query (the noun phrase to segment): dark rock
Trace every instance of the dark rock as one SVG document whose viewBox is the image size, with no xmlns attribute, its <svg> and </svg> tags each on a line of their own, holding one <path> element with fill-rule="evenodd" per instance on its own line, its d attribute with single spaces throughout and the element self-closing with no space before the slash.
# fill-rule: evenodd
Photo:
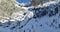
<svg viewBox="0 0 60 32">
<path fill-rule="evenodd" d="M 42 12 L 41 15 L 43 16 L 47 14 L 47 11 L 46 10 Z"/>
<path fill-rule="evenodd" d="M 42 24 L 40 24 L 40 27 L 42 27 Z"/>
<path fill-rule="evenodd" d="M 60 24 L 58 24 L 58 28 L 60 28 Z"/>
<path fill-rule="evenodd" d="M 3 26 L 3 23 L 0 22 L 0 27 Z"/>
<path fill-rule="evenodd" d="M 54 12 L 55 14 L 58 13 L 58 7 L 56 7 Z"/>
<path fill-rule="evenodd" d="M 53 23 L 56 23 L 57 25 L 57 19 L 53 19 Z"/>
<path fill-rule="evenodd" d="M 13 27 L 9 28 L 12 30 L 16 28 L 14 25 Z"/>
<path fill-rule="evenodd" d="M 54 15 L 52 10 L 51 12 L 50 10 L 49 17 L 50 17 Z"/>
<path fill-rule="evenodd" d="M 24 27 L 22 26 L 20 27 L 18 28 L 20 29 Z"/>
<path fill-rule="evenodd" d="M 25 32 L 25 31 L 26 30 L 22 31 Z"/>
</svg>

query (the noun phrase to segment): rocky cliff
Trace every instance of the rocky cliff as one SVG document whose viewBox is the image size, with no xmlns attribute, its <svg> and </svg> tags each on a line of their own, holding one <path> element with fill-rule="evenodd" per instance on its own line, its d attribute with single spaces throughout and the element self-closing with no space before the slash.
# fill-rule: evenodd
<svg viewBox="0 0 60 32">
<path fill-rule="evenodd" d="M 15 1 L 17 0 L 0 0 L 0 20 L 6 19 L 4 20 L 9 19 L 15 19 L 18 15 L 15 14 L 19 14 L 19 13 L 23 15 L 27 10 L 26 9 L 21 7 L 18 3 L 18 2 Z M 22 18 L 23 16 L 20 15 L 19 17 Z M 20 17 L 20 16 L 21 16 L 22 17 Z"/>
</svg>

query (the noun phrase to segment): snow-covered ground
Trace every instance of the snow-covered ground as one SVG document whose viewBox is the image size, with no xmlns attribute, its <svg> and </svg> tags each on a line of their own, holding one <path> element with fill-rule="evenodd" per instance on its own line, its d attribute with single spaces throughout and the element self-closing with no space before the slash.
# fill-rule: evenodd
<svg viewBox="0 0 60 32">
<path fill-rule="evenodd" d="M 0 23 L 0 32 L 60 32 L 60 3 L 55 3 L 57 4 L 50 4 L 50 5 L 46 7 L 34 8 L 29 8 L 29 10 L 28 11 L 32 11 L 29 13 L 32 13 L 30 14 L 27 12 L 28 13 L 24 16 L 27 16 L 23 18 L 25 19 L 23 21 L 19 21 L 15 20 L 17 21 L 12 21 L 8 20 L 8 22 L 2 23 Z M 27 15 L 29 14 L 30 15 L 28 19 Z M 32 14 L 33 17 L 30 18 L 31 15 Z"/>
</svg>

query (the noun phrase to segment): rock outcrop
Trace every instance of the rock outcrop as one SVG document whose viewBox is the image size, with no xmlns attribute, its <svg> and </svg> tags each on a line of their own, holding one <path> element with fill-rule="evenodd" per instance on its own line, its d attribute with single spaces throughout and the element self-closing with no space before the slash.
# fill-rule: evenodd
<svg viewBox="0 0 60 32">
<path fill-rule="evenodd" d="M 33 6 L 42 5 L 47 2 L 54 1 L 58 1 L 56 0 L 31 0 L 31 4 L 29 5 Z"/>
<path fill-rule="evenodd" d="M 2 19 L 12 19 L 17 17 L 17 15 L 22 14 L 23 15 L 27 10 L 25 10 L 25 8 L 23 8 L 23 7 L 19 6 L 18 2 L 16 2 L 16 0 L 0 0 L 0 20 L 2 20 Z M 19 17 L 22 18 L 22 16 L 20 15 Z M 16 14 L 18 14 L 16 15 Z M 14 14 L 15 13 L 15 14 Z M 14 15 L 13 14 L 14 14 Z M 15 17 L 16 16 L 16 17 Z"/>
</svg>

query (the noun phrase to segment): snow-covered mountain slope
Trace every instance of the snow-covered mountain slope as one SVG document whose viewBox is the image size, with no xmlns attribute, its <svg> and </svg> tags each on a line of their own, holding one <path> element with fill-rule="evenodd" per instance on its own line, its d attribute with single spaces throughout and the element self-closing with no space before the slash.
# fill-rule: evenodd
<svg viewBox="0 0 60 32">
<path fill-rule="evenodd" d="M 55 4 L 50 4 L 49 6 L 45 7 L 33 8 L 29 8 L 28 11 L 32 11 L 31 12 L 33 17 L 31 18 L 29 18 L 27 17 L 28 13 L 27 11 L 27 15 L 26 13 L 24 14 L 26 17 L 25 16 L 23 21 L 19 21 L 15 20 L 17 21 L 12 21 L 8 20 L 8 22 L 2 23 L 0 21 L 0 32 L 60 32 L 60 21 L 59 23 L 60 19 L 60 2 Z M 30 14 L 29 13 L 29 15 L 30 15 Z"/>
</svg>

